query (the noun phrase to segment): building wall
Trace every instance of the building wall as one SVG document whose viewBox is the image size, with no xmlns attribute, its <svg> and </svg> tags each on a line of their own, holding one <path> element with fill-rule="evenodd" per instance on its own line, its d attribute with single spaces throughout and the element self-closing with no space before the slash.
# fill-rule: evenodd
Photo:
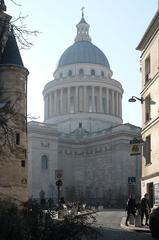
<svg viewBox="0 0 159 240">
<path fill-rule="evenodd" d="M 40 132 L 39 127 L 40 126 L 37 126 L 35 128 L 33 132 L 33 127 L 30 127 L 31 123 L 29 123 L 28 132 L 28 138 L 29 142 L 28 147 L 29 150 L 28 155 L 28 175 L 29 193 L 29 197 L 37 198 L 38 200 L 41 191 L 44 191 L 46 199 L 47 198 L 52 198 L 56 199 L 57 197 L 56 187 L 55 182 L 55 171 L 58 167 L 57 159 L 58 151 L 58 141 L 55 130 L 46 126 L 45 131 L 42 127 Z M 42 166 L 42 156 L 46 156 L 48 160 L 47 162 L 47 166 Z"/>
<path fill-rule="evenodd" d="M 107 207 L 124 207 L 127 197 L 130 192 L 135 194 L 138 201 L 140 197 L 140 177 L 141 175 L 140 156 L 130 156 L 130 150 L 129 141 L 133 138 L 124 134 L 118 138 L 118 136 L 108 138 L 104 135 L 104 139 L 99 139 L 93 138 L 87 142 L 77 144 L 69 143 L 63 143 L 60 140 L 59 149 L 59 168 L 64 170 L 62 193 L 63 193 L 66 199 L 76 200 L 80 199 L 88 204 L 94 204 L 96 205 L 101 204 Z M 128 178 L 133 176 L 136 177 L 136 185 L 128 185 Z M 73 188 L 74 190 L 73 194 L 71 194 Z"/>
<path fill-rule="evenodd" d="M 152 205 L 158 201 L 155 200 L 158 193 L 156 189 L 156 184 L 159 184 L 159 167 L 158 162 L 159 158 L 158 143 L 159 121 L 159 93 L 158 95 L 159 89 L 159 33 L 157 29 L 159 22 L 159 12 L 157 11 L 142 39 L 138 48 L 138 50 L 141 50 L 141 58 L 140 63 L 141 61 L 142 83 L 142 89 L 141 96 L 143 97 L 142 112 L 142 135 L 143 143 L 142 166 L 142 175 L 141 190 L 142 196 L 147 192 L 149 193 Z M 147 97 L 150 96 L 150 101 L 146 102 Z M 150 59 L 150 64 L 147 64 L 147 59 Z M 148 144 L 147 138 L 151 139 L 150 140 L 150 144 Z M 148 76 L 145 75 L 148 73 Z"/>
<path fill-rule="evenodd" d="M 57 200 L 57 191 L 54 173 L 56 169 L 60 169 L 63 171 L 63 175 L 62 179 L 63 183 L 61 190 L 61 196 L 64 196 L 67 201 L 81 201 L 91 205 L 97 205 L 101 204 L 107 207 L 125 207 L 125 203 L 128 195 L 130 192 L 135 194 L 138 200 L 140 197 L 140 177 L 141 175 L 140 156 L 130 156 L 130 146 L 129 141 L 135 137 L 140 138 L 140 128 L 122 125 L 111 129 L 111 131 L 105 130 L 88 135 L 90 136 L 84 135 L 56 134 L 50 127 L 51 138 L 49 133 L 39 129 L 37 134 L 36 126 L 32 127 L 30 122 L 29 127 L 29 174 L 29 183 L 30 181 L 29 189 L 30 197 L 39 198 L 39 194 L 42 189 L 45 193 L 46 199 L 53 196 L 55 203 Z M 49 169 L 46 171 L 42 171 L 41 166 L 41 157 L 45 153 L 49 158 Z M 136 185 L 128 185 L 128 177 L 136 177 Z M 52 184 L 53 188 L 53 194 L 49 196 L 48 189 L 49 184 Z M 41 144 L 43 141 L 49 148 L 43 148 Z"/>
<path fill-rule="evenodd" d="M 8 135 L 10 143 L 7 141 L 5 145 L 2 148 L 0 154 L 0 193 L 1 197 L 5 197 L 17 200 L 19 202 L 26 201 L 28 197 L 27 180 L 27 149 L 26 126 L 26 84 L 28 72 L 26 69 L 20 67 L 12 66 L 0 66 L 0 100 L 10 101 L 10 106 L 13 106 L 14 113 L 5 116 L 9 118 L 8 125 Z M 19 134 L 20 140 L 19 144 L 16 144 L 16 136 L 17 132 Z M 5 137 L 5 133 L 1 140 L 3 141 Z"/>
</svg>

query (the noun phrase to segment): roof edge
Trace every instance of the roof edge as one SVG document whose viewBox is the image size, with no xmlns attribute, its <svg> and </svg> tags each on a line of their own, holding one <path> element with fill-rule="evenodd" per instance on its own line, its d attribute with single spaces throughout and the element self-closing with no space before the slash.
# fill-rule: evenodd
<svg viewBox="0 0 159 240">
<path fill-rule="evenodd" d="M 25 67 L 20 65 L 14 64 L 0 64 L 0 68 L 7 69 L 5 68 L 9 69 L 8 68 L 14 69 L 18 69 L 26 72 L 28 76 L 29 74 L 29 70 Z"/>
<path fill-rule="evenodd" d="M 136 50 L 138 50 L 142 51 L 145 47 L 147 43 L 148 43 L 151 38 L 151 37 L 157 28 L 158 28 L 159 24 L 159 11 L 158 9 L 151 21 L 143 36 L 138 45 L 136 48 Z"/>
</svg>

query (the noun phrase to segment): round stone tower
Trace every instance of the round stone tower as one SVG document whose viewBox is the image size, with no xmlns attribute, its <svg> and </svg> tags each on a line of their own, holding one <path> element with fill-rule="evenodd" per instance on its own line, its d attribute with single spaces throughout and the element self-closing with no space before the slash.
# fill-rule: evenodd
<svg viewBox="0 0 159 240">
<path fill-rule="evenodd" d="M 27 165 L 26 161 L 27 155 L 27 136 L 26 138 L 27 130 L 26 116 L 27 112 L 27 82 L 28 70 L 24 67 L 17 43 L 15 37 L 13 30 L 11 29 L 10 22 L 11 17 L 5 13 L 6 8 L 4 2 L 0 6 L 0 99 L 1 107 L 0 105 L 1 121 L 4 117 L 5 123 L 5 132 L 3 126 L 4 128 L 3 122 L 1 122 L 0 129 L 0 197 L 8 198 L 12 200 L 15 200 L 19 203 L 27 200 L 28 196 L 27 183 Z"/>
</svg>

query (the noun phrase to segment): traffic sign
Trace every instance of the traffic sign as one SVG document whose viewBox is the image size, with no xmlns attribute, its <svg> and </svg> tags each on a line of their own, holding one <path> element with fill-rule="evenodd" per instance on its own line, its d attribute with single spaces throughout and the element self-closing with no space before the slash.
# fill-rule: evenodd
<svg viewBox="0 0 159 240">
<path fill-rule="evenodd" d="M 130 177 L 128 177 L 128 183 L 129 185 L 133 185 L 136 184 L 136 177 L 132 176 Z"/>
<path fill-rule="evenodd" d="M 63 185 L 63 184 L 62 180 L 57 180 L 56 183 L 57 186 L 59 187 Z"/>
<path fill-rule="evenodd" d="M 56 169 L 55 172 L 55 180 L 58 180 L 63 178 L 63 170 L 59 169 Z"/>
</svg>

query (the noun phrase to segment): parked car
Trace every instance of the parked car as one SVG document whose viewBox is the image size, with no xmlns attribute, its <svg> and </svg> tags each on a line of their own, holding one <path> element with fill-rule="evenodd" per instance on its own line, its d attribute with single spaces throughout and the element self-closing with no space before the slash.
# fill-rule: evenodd
<svg viewBox="0 0 159 240">
<path fill-rule="evenodd" d="M 156 237 L 159 238 L 159 207 L 158 207 L 154 209 L 153 209 L 150 215 L 149 222 L 149 226 L 152 236 L 152 237 Z"/>
</svg>

